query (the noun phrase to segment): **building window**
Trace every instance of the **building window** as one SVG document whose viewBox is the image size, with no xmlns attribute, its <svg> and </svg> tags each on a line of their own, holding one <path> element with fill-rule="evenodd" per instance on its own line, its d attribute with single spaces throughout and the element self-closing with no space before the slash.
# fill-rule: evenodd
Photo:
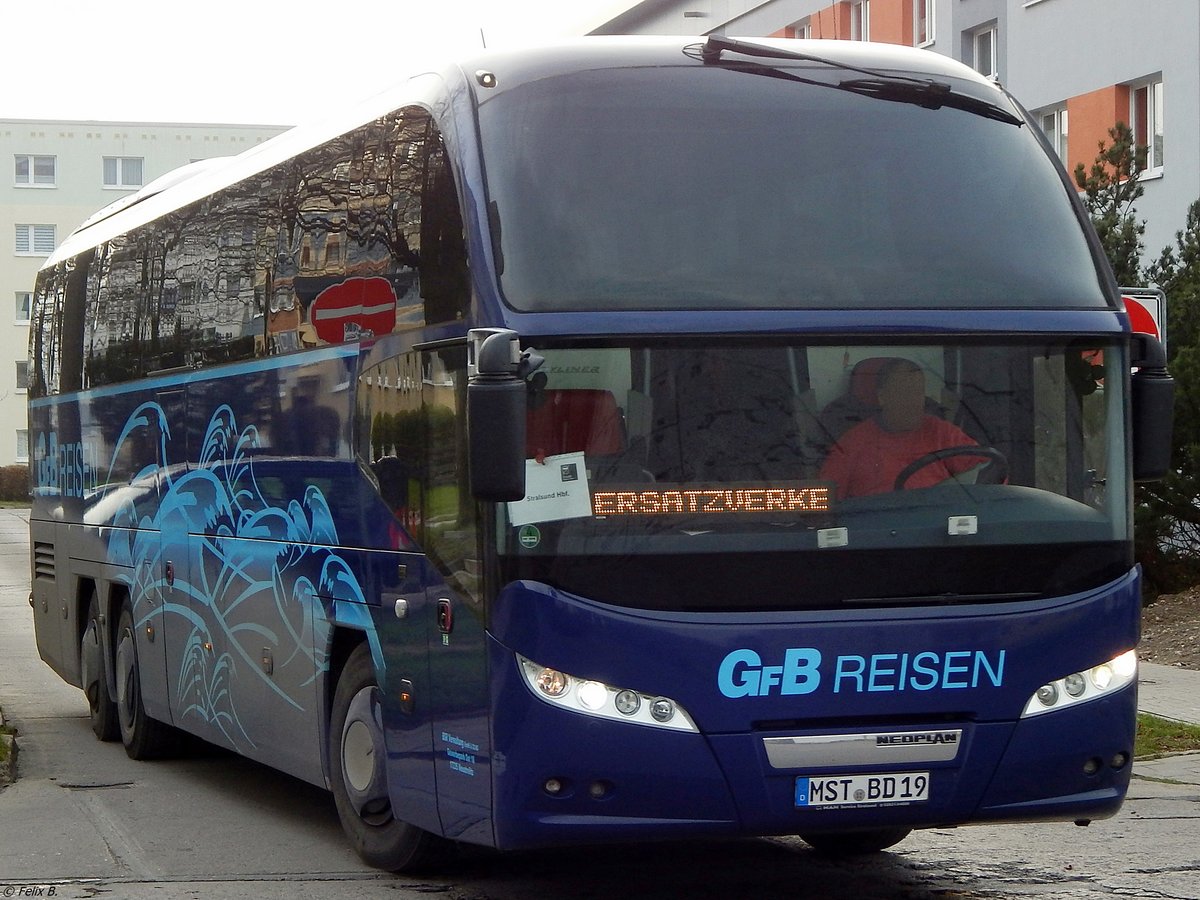
<svg viewBox="0 0 1200 900">
<path fill-rule="evenodd" d="M 16 224 L 15 229 L 15 254 L 25 256 L 49 256 L 53 251 L 56 245 L 56 226 L 41 224 Z"/>
<path fill-rule="evenodd" d="M 16 292 L 15 315 L 15 319 L 17 323 L 28 323 L 30 320 L 32 300 L 32 293 L 27 291 Z"/>
<path fill-rule="evenodd" d="M 1043 131 L 1061 160 L 1067 162 L 1068 130 L 1068 113 L 1066 107 L 1061 107 L 1044 111 L 1040 114 L 1039 119 Z"/>
<path fill-rule="evenodd" d="M 971 64 L 974 69 L 987 78 L 998 79 L 997 46 L 997 27 L 992 25 L 973 32 L 971 36 L 972 56 Z"/>
<path fill-rule="evenodd" d="M 791 37 L 799 39 L 810 39 L 812 35 L 811 19 L 805 18 L 793 24 L 789 29 Z"/>
<path fill-rule="evenodd" d="M 103 157 L 103 185 L 107 188 L 133 188 L 143 186 L 143 159 L 126 157 Z"/>
<path fill-rule="evenodd" d="M 935 26 L 934 22 L 935 0 L 914 0 L 914 30 L 915 46 L 924 47 L 933 44 L 935 40 Z"/>
<path fill-rule="evenodd" d="M 1145 145 L 1148 149 L 1146 167 L 1147 171 L 1156 173 L 1162 169 L 1164 160 L 1163 101 L 1163 81 L 1159 79 L 1151 82 L 1135 86 L 1131 90 L 1131 119 L 1134 138 L 1137 145 Z"/>
<path fill-rule="evenodd" d="M 28 387 L 28 360 L 21 360 L 15 362 L 16 372 L 16 389 L 20 392 L 25 392 Z"/>
<path fill-rule="evenodd" d="M 851 40 L 870 41 L 869 14 L 869 0 L 859 0 L 861 1 L 852 3 L 850 11 L 850 24 L 851 32 L 850 36 Z"/>
<path fill-rule="evenodd" d="M 27 462 L 29 457 L 28 445 L 28 430 L 19 428 L 16 432 L 16 460 L 19 462 Z"/>
<path fill-rule="evenodd" d="M 51 155 L 28 155 L 20 154 L 15 156 L 15 185 L 20 186 L 43 187 L 54 187 L 56 183 L 56 157 Z"/>
</svg>

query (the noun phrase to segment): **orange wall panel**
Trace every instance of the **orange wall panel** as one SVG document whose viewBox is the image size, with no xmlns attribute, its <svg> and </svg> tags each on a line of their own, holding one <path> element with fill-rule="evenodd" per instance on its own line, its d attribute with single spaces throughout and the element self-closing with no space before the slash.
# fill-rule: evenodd
<svg viewBox="0 0 1200 900">
<path fill-rule="evenodd" d="M 884 42 L 909 46 L 913 46 L 913 15 L 912 0 L 872 0 L 869 9 L 869 31 L 871 41 Z"/>
<path fill-rule="evenodd" d="M 1129 122 L 1129 87 L 1122 85 L 1115 85 L 1072 98 L 1067 101 L 1068 125 L 1067 169 L 1073 173 L 1077 163 L 1083 163 L 1085 170 L 1089 170 L 1097 155 L 1100 141 L 1107 145 L 1112 142 L 1108 132 L 1118 121 Z"/>
</svg>

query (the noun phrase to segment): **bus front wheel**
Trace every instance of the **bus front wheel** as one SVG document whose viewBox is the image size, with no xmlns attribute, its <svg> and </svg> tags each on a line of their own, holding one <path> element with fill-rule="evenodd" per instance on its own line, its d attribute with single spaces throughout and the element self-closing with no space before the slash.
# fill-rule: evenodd
<svg viewBox="0 0 1200 900">
<path fill-rule="evenodd" d="M 102 625 L 100 620 L 98 595 L 93 589 L 89 601 L 85 629 L 81 638 L 80 659 L 82 687 L 88 702 L 91 727 L 97 738 L 102 741 L 114 741 L 120 737 L 120 728 L 116 704 L 110 696 L 107 684 Z"/>
<path fill-rule="evenodd" d="M 426 831 L 396 818 L 392 809 L 387 780 L 387 756 L 384 740 L 380 694 L 368 645 L 363 642 L 351 653 L 338 681 L 333 700 L 329 736 L 330 781 L 341 824 L 352 846 L 363 860 L 372 866 L 389 871 L 411 871 L 428 866 L 436 858 L 440 839 Z"/>
<path fill-rule="evenodd" d="M 912 831 L 908 828 L 892 828 L 851 832 L 802 834 L 799 836 L 814 849 L 820 853 L 831 856 L 856 856 L 876 853 L 895 845 L 905 839 Z"/>
</svg>

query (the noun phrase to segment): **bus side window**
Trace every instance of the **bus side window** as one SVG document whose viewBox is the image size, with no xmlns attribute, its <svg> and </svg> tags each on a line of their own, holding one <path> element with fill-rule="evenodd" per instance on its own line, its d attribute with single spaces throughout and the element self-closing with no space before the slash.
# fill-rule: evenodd
<svg viewBox="0 0 1200 900">
<path fill-rule="evenodd" d="M 431 145 L 427 159 L 427 170 L 422 189 L 419 265 L 421 290 L 427 324 L 465 319 L 469 300 L 469 287 L 463 225 L 457 192 L 444 144 L 435 124 L 430 119 L 428 139 Z"/>
<path fill-rule="evenodd" d="M 460 345 L 428 352 L 424 357 L 422 380 L 423 408 L 427 429 L 426 467 L 422 484 L 424 535 L 423 546 L 431 561 L 450 586 L 473 603 L 481 602 L 482 577 L 479 545 L 478 508 L 469 486 L 466 459 L 466 346 Z"/>
</svg>

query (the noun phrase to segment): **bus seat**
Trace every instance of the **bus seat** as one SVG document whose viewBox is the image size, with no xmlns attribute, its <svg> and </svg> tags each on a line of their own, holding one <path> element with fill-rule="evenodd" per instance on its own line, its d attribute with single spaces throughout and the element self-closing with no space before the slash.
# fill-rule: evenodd
<svg viewBox="0 0 1200 900">
<path fill-rule="evenodd" d="M 602 389 L 546 389 L 532 395 L 527 413 L 526 449 L 529 457 L 548 456 L 572 452 L 583 452 L 588 456 L 615 456 L 625 451 L 625 429 L 621 412 L 612 393 Z"/>
</svg>

